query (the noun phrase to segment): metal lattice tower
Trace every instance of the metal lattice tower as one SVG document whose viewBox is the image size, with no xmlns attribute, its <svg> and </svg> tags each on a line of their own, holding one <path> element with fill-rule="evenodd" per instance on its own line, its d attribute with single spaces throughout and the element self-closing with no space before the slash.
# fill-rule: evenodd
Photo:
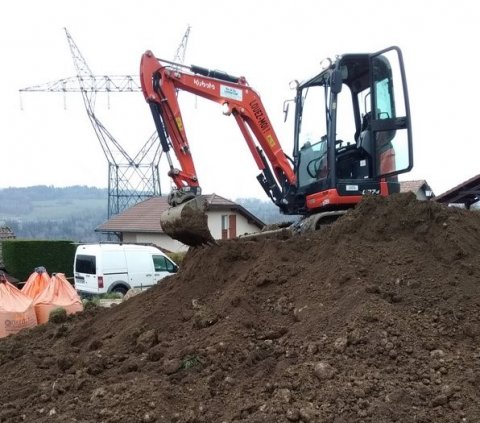
<svg viewBox="0 0 480 423">
<path fill-rule="evenodd" d="M 184 64 L 186 51 L 190 32 L 191 28 L 190 24 L 187 28 L 185 33 L 177 49 L 176 53 L 174 57 L 173 62 L 181 64 Z"/>
<path fill-rule="evenodd" d="M 117 76 L 102 76 L 94 75 L 67 29 L 64 28 L 76 71 L 76 76 L 44 84 L 21 89 L 19 93 L 26 92 L 80 92 L 82 97 L 87 114 L 108 162 L 108 218 L 117 214 L 137 203 L 153 196 L 161 195 L 159 172 L 159 164 L 162 153 L 161 147 L 156 132 L 153 133 L 140 150 L 133 158 L 125 151 L 119 143 L 101 122 L 95 113 L 95 101 L 97 92 L 115 93 L 120 92 L 134 92 L 141 91 L 137 78 L 129 75 Z"/>
</svg>

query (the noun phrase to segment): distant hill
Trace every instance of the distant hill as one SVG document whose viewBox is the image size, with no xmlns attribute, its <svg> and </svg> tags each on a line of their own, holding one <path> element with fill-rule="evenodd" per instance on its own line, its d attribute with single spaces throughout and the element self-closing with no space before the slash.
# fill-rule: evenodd
<svg viewBox="0 0 480 423">
<path fill-rule="evenodd" d="M 23 188 L 10 188 L 0 189 L 0 223 L 10 227 L 18 238 L 25 239 L 66 239 L 79 242 L 88 242 L 100 240 L 103 236 L 94 232 L 94 229 L 107 219 L 108 189 L 83 186 L 59 187 L 41 185 Z M 265 223 L 276 223 L 293 219 L 292 217 L 280 214 L 277 207 L 270 201 L 251 198 L 241 198 L 235 200 Z"/>
<path fill-rule="evenodd" d="M 239 198 L 234 201 L 241 205 L 265 223 L 268 224 L 277 223 L 296 220 L 298 218 L 296 216 L 292 216 L 284 215 L 280 213 L 278 208 L 272 201 L 268 200 L 261 200 L 254 198 Z"/>
<path fill-rule="evenodd" d="M 104 189 L 84 186 L 74 186 L 62 188 L 58 188 L 51 186 L 33 186 L 24 188 L 12 188 L 0 189 L 0 221 L 11 228 L 18 238 L 29 239 L 67 239 L 75 241 L 91 241 L 98 240 L 101 235 L 94 233 L 95 228 L 106 220 L 107 212 L 108 190 Z"/>
<path fill-rule="evenodd" d="M 97 211 L 103 208 L 107 210 L 107 203 L 108 194 L 107 189 L 103 189 L 84 186 L 75 186 L 62 188 L 58 188 L 51 186 L 34 186 L 23 188 L 12 188 L 0 189 L 0 219 L 8 219 L 13 218 L 21 220 L 37 220 L 63 218 L 86 211 Z"/>
</svg>

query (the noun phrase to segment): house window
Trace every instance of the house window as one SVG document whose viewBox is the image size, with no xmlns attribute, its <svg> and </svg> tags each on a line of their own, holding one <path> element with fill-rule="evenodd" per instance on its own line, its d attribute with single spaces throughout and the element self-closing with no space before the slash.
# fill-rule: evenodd
<svg viewBox="0 0 480 423">
<path fill-rule="evenodd" d="M 228 239 L 235 238 L 237 233 L 236 222 L 236 216 L 237 215 L 234 214 L 230 215 L 222 215 L 221 218 L 221 230 L 222 238 L 220 239 Z"/>
<path fill-rule="evenodd" d="M 221 218 L 221 239 L 228 239 L 228 215 L 222 215 Z"/>
</svg>

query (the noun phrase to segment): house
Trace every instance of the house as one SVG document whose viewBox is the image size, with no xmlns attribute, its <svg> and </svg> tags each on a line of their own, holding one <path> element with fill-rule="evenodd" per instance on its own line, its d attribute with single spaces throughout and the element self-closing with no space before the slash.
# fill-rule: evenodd
<svg viewBox="0 0 480 423">
<path fill-rule="evenodd" d="M 160 215 L 169 208 L 166 196 L 158 196 L 146 200 L 135 205 L 110 219 L 95 229 L 96 232 L 115 234 L 121 242 L 152 243 L 165 250 L 174 252 L 185 251 L 188 247 L 164 234 L 160 224 Z M 264 227 L 264 223 L 239 204 L 215 194 L 201 196 L 205 199 L 207 206 L 206 212 L 208 219 L 208 225 L 212 236 L 216 239 L 227 239 L 234 238 L 241 234 L 258 232 Z"/>
<path fill-rule="evenodd" d="M 480 199 L 480 174 L 479 174 L 461 183 L 436 197 L 435 196 L 435 201 L 450 205 L 460 205 L 468 209 L 473 205 L 475 209 L 479 206 L 477 204 Z"/>
<path fill-rule="evenodd" d="M 413 180 L 409 181 L 400 181 L 400 192 L 402 193 L 409 192 L 413 192 L 416 196 L 418 200 L 429 200 L 433 198 L 434 194 L 432 190 L 428 184 L 425 180 Z"/>
</svg>

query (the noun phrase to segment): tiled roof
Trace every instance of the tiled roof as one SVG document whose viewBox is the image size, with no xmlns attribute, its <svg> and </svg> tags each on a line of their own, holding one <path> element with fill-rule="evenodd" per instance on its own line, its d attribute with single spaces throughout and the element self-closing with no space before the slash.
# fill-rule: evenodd
<svg viewBox="0 0 480 423">
<path fill-rule="evenodd" d="M 163 232 L 160 225 L 160 215 L 169 207 L 166 196 L 158 196 L 143 201 L 127 209 L 121 213 L 114 216 L 96 228 L 95 231 L 100 232 L 155 232 L 153 233 Z"/>
<path fill-rule="evenodd" d="M 425 185 L 427 185 L 427 189 L 429 189 L 427 184 L 425 180 L 414 180 L 410 181 L 401 181 L 400 184 L 400 192 L 404 193 L 405 192 L 412 192 L 416 193 Z"/>
<path fill-rule="evenodd" d="M 160 223 L 160 217 L 163 212 L 169 208 L 169 206 L 166 195 L 165 196 L 153 197 L 137 204 L 110 219 L 95 229 L 98 232 L 130 232 L 153 233 L 163 233 Z M 207 208 L 218 210 L 235 210 L 242 214 L 262 229 L 264 223 L 238 204 L 216 194 L 210 194 L 208 195 L 203 195 L 207 202 Z"/>
<path fill-rule="evenodd" d="M 204 197 L 207 201 L 208 205 L 221 206 L 239 206 L 238 204 L 232 201 L 213 193 L 214 194 L 205 195 L 201 196 Z"/>
</svg>

